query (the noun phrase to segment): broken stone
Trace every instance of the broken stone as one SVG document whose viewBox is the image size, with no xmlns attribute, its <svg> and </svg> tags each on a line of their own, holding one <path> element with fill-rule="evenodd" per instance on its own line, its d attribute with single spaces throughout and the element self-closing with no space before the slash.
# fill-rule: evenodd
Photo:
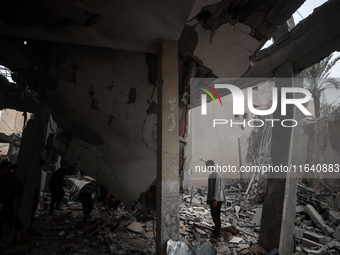
<svg viewBox="0 0 340 255">
<path fill-rule="evenodd" d="M 143 231 L 142 224 L 138 222 L 134 222 L 130 224 L 127 228 L 129 230 L 133 232 L 139 233 L 143 233 Z"/>
<path fill-rule="evenodd" d="M 152 238 L 154 238 L 154 234 L 153 231 L 149 231 L 149 232 L 144 233 L 144 236 Z"/>
<path fill-rule="evenodd" d="M 333 237 L 338 241 L 340 241 L 340 224 L 336 229 L 333 234 Z"/>
<path fill-rule="evenodd" d="M 58 235 L 59 236 L 63 236 L 65 233 L 65 231 L 61 231 Z"/>
<path fill-rule="evenodd" d="M 298 239 L 302 239 L 303 237 L 304 232 L 305 230 L 301 228 L 297 227 L 295 227 L 295 237 Z"/>
<path fill-rule="evenodd" d="M 305 207 L 303 205 L 299 205 L 297 206 L 296 207 L 296 213 L 300 213 L 305 211 Z"/>
<path fill-rule="evenodd" d="M 258 209 L 257 207 L 255 214 L 252 219 L 252 222 L 250 222 L 254 225 L 260 225 L 261 222 L 262 212 L 263 209 L 260 206 Z"/>
<path fill-rule="evenodd" d="M 314 208 L 312 205 L 306 205 L 305 208 L 306 212 L 310 217 L 314 223 L 315 223 L 317 227 L 321 229 L 321 230 L 324 234 L 329 235 L 333 234 L 334 230 L 326 224 L 322 217 L 320 215 Z"/>
<path fill-rule="evenodd" d="M 326 241 L 325 236 L 322 236 L 312 232 L 308 231 L 307 231 L 303 233 L 303 237 L 318 243 L 321 244 L 326 244 Z"/>
<path fill-rule="evenodd" d="M 166 254 L 188 254 L 189 250 L 188 246 L 185 242 L 181 241 L 174 241 L 170 239 L 167 242 Z"/>
<path fill-rule="evenodd" d="M 235 211 L 235 214 L 238 220 L 240 219 L 239 216 L 239 212 L 241 207 L 240 206 L 236 206 L 234 207 Z"/>
<path fill-rule="evenodd" d="M 328 220 L 331 222 L 335 225 L 338 226 L 336 225 L 340 225 L 340 212 L 332 210 L 329 211 Z"/>
<path fill-rule="evenodd" d="M 229 218 L 229 223 L 233 226 L 237 226 L 238 222 L 237 220 L 233 218 Z"/>
<path fill-rule="evenodd" d="M 230 249 L 226 246 L 221 246 L 223 247 L 218 247 L 217 250 L 218 254 L 234 254 L 232 253 L 231 253 Z"/>
<path fill-rule="evenodd" d="M 198 250 L 197 254 L 212 255 L 216 255 L 217 253 L 216 249 L 214 247 L 209 240 L 204 243 L 204 244 L 199 247 L 199 252 Z"/>
<path fill-rule="evenodd" d="M 239 237 L 234 237 L 228 242 L 233 243 L 238 243 L 242 241 L 244 239 Z"/>
<path fill-rule="evenodd" d="M 247 244 L 239 244 L 237 249 L 235 250 L 240 251 L 245 249 L 249 249 L 247 248 L 251 247 Z"/>
</svg>

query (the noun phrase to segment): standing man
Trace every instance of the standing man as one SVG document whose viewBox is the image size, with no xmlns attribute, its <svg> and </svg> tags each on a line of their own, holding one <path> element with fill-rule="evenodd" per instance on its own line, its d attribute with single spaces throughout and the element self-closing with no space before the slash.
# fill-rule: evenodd
<svg viewBox="0 0 340 255">
<path fill-rule="evenodd" d="M 83 206 L 83 212 L 84 216 L 83 223 L 85 223 L 89 216 L 92 211 L 95 200 L 100 196 L 100 187 L 98 183 L 94 181 L 91 181 L 93 182 L 87 184 L 80 190 L 79 199 Z"/>
<path fill-rule="evenodd" d="M 23 190 L 16 175 L 12 172 L 13 166 L 9 161 L 5 161 L 0 164 L 0 238 L 2 232 L 4 223 L 7 221 L 11 224 L 20 232 L 21 236 L 21 242 L 24 242 L 28 240 L 28 237 L 25 229 L 17 214 L 18 204 L 22 198 Z"/>
<path fill-rule="evenodd" d="M 225 200 L 224 186 L 223 181 L 221 175 L 218 171 L 215 170 L 215 164 L 213 160 L 210 160 L 206 161 L 206 166 L 210 172 L 209 178 L 208 181 L 208 191 L 207 204 L 210 205 L 211 213 L 212 218 L 215 225 L 214 227 L 214 231 L 213 235 L 211 239 L 212 242 L 215 242 L 219 240 L 221 228 L 221 208 L 222 204 Z"/>
<path fill-rule="evenodd" d="M 54 209 L 59 209 L 62 200 L 65 194 L 63 187 L 67 186 L 66 185 L 66 183 L 64 179 L 67 173 L 68 174 L 75 169 L 71 166 L 67 168 L 65 167 L 59 168 L 58 170 L 53 173 L 51 179 L 49 183 L 49 187 L 51 192 L 50 213 L 52 216 Z"/>
</svg>

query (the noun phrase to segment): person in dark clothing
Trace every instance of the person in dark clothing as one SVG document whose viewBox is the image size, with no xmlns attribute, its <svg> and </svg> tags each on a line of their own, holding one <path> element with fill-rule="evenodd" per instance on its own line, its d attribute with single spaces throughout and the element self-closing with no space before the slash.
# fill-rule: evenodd
<svg viewBox="0 0 340 255">
<path fill-rule="evenodd" d="M 117 209 L 121 204 L 123 207 L 123 202 L 120 202 L 122 201 L 116 199 L 116 197 L 115 197 L 110 193 L 108 193 L 105 197 L 104 201 L 103 201 L 107 214 L 110 215 L 110 209 Z"/>
<path fill-rule="evenodd" d="M 70 173 L 75 168 L 71 166 L 71 167 L 66 168 L 66 167 L 59 168 L 58 170 L 53 173 L 51 179 L 49 183 L 49 187 L 51 192 L 50 213 L 52 216 L 54 209 L 59 209 L 60 207 L 61 202 L 65 194 L 63 187 L 67 186 L 66 185 L 66 183 L 64 179 L 66 175 Z"/>
<path fill-rule="evenodd" d="M 218 171 L 214 169 L 215 165 L 214 161 L 212 160 L 208 160 L 207 162 L 206 160 L 206 165 L 210 172 L 209 178 L 208 181 L 208 189 L 207 204 L 210 205 L 211 213 L 215 227 L 214 225 L 214 231 L 213 235 L 211 239 L 212 242 L 216 242 L 219 238 L 220 237 L 221 223 L 221 208 L 222 204 L 225 200 L 225 195 L 223 181 L 221 175 Z"/>
<path fill-rule="evenodd" d="M 93 181 L 93 182 L 87 184 L 80 190 L 79 197 L 79 201 L 82 203 L 83 207 L 83 211 L 84 217 L 83 222 L 84 224 L 87 220 L 89 216 L 92 211 L 95 200 L 100 196 L 100 187 L 97 182 Z"/>
<path fill-rule="evenodd" d="M 9 161 L 0 163 L 0 230 L 2 230 L 5 222 L 7 221 L 11 224 L 20 232 L 21 236 L 21 241 L 24 242 L 28 240 L 27 234 L 25 229 L 17 214 L 18 204 L 22 197 L 23 191 L 22 187 L 18 179 L 15 174 L 10 170 L 13 169 L 13 165 Z"/>
</svg>

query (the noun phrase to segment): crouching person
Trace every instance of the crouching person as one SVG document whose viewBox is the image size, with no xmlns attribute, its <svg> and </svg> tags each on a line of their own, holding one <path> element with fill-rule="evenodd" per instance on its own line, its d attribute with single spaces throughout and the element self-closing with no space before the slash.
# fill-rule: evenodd
<svg viewBox="0 0 340 255">
<path fill-rule="evenodd" d="M 110 215 L 110 209 L 116 209 L 120 206 L 124 207 L 123 202 L 122 202 L 115 197 L 110 193 L 108 193 L 105 198 L 103 202 L 104 202 L 104 204 L 107 214 Z"/>
<path fill-rule="evenodd" d="M 97 182 L 93 181 L 93 182 L 86 184 L 80 191 L 79 196 L 79 200 L 82 204 L 83 208 L 83 212 L 84 216 L 83 222 L 84 224 L 87 220 L 92 211 L 94 204 L 95 200 L 100 196 L 100 187 Z"/>
</svg>

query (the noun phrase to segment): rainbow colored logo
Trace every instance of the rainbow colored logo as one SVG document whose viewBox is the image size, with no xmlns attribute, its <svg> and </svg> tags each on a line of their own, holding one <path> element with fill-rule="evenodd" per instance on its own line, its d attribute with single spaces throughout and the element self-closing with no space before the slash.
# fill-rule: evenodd
<svg viewBox="0 0 340 255">
<path fill-rule="evenodd" d="M 209 85 L 201 82 L 197 82 L 198 84 L 203 85 L 212 91 L 216 95 L 220 102 L 220 103 L 222 107 L 222 102 L 220 97 L 219 95 L 215 89 Z M 197 89 L 199 89 L 205 92 L 211 97 L 215 104 L 216 105 L 217 105 L 216 101 L 213 95 L 210 91 L 205 88 L 200 87 Z"/>
</svg>

